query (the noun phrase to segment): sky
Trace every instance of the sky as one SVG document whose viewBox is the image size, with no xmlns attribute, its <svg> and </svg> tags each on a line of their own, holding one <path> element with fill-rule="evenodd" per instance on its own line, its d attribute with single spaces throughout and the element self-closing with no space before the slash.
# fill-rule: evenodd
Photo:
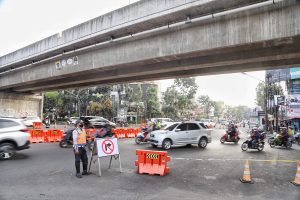
<svg viewBox="0 0 300 200">
<path fill-rule="evenodd" d="M 4 55 L 47 37 L 60 32 L 71 27 L 106 13 L 138 1 L 139 0 L 0 0 L 0 56 Z M 264 80 L 264 71 L 258 72 L 248 72 L 251 77 L 241 73 L 201 77 L 197 77 L 196 80 L 199 87 L 197 95 L 209 95 L 211 99 L 224 101 L 226 104 L 234 106 L 241 105 L 246 105 L 251 107 L 255 106 L 255 100 L 256 96 L 255 89 L 260 80 Z M 174 82 L 172 80 L 164 80 L 159 83 L 163 91 Z"/>
</svg>

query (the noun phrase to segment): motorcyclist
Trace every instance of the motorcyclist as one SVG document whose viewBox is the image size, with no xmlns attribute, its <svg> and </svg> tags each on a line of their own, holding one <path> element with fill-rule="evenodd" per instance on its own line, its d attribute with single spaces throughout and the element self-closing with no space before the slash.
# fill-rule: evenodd
<svg viewBox="0 0 300 200">
<path fill-rule="evenodd" d="M 230 139 L 236 135 L 237 131 L 235 125 L 232 123 L 231 123 L 228 128 L 228 131 L 227 131 L 229 139 Z"/>
<path fill-rule="evenodd" d="M 260 137 L 260 135 L 259 130 L 256 128 L 254 128 L 251 133 L 252 145 L 254 148 L 259 141 Z"/>
<path fill-rule="evenodd" d="M 289 137 L 288 132 L 286 128 L 287 127 L 283 127 L 281 131 L 281 143 L 283 144 L 288 142 Z"/>
</svg>

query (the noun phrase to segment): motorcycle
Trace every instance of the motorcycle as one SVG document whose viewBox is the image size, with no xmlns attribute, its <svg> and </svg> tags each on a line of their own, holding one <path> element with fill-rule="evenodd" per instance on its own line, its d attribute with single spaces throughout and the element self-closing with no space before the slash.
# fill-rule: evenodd
<svg viewBox="0 0 300 200">
<path fill-rule="evenodd" d="M 72 134 L 74 130 L 75 129 L 71 129 L 67 130 L 67 131 L 63 133 L 63 137 L 59 144 L 59 145 L 61 148 L 65 148 L 72 147 L 73 145 L 73 134 Z"/>
<path fill-rule="evenodd" d="M 145 129 L 142 129 L 142 132 L 137 135 L 135 139 L 135 143 L 137 144 L 146 143 L 150 142 L 150 131 Z"/>
<path fill-rule="evenodd" d="M 103 130 L 96 130 L 96 132 L 94 134 L 93 138 L 88 139 L 87 142 L 87 146 L 90 151 L 92 151 L 95 143 L 94 140 L 95 142 L 95 138 L 102 138 L 113 137 L 114 135 L 113 131 L 112 133 L 111 130 L 112 129 L 105 130 L 101 129 Z"/>
<path fill-rule="evenodd" d="M 242 143 L 241 147 L 242 151 L 247 151 L 249 149 L 257 149 L 258 151 L 262 151 L 264 148 L 265 143 L 264 140 L 266 136 L 266 133 L 265 132 L 261 132 L 258 141 L 254 144 L 253 145 L 253 140 L 250 136 L 245 142 Z"/>
<path fill-rule="evenodd" d="M 227 130 L 224 135 L 220 138 L 220 142 L 223 144 L 226 142 L 234 142 L 236 145 L 240 139 L 238 131 L 237 130 L 235 134 L 233 135 L 235 136 L 230 136 L 230 138 Z"/>
<path fill-rule="evenodd" d="M 270 138 L 269 138 L 268 142 L 271 148 L 274 148 L 276 146 L 282 146 L 288 148 L 288 149 L 292 147 L 292 142 L 290 138 L 287 139 L 289 140 L 283 141 L 283 140 L 279 138 L 279 134 L 276 134 L 276 135 Z"/>
<path fill-rule="evenodd" d="M 298 144 L 299 146 L 300 144 L 300 132 L 299 132 L 295 134 L 294 137 L 294 142 Z"/>
</svg>

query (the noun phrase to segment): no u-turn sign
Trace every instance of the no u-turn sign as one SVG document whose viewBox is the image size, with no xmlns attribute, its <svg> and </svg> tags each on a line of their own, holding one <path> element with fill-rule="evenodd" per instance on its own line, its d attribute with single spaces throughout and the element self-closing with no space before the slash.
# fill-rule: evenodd
<svg viewBox="0 0 300 200">
<path fill-rule="evenodd" d="M 108 156 L 117 155 L 119 154 L 119 150 L 117 140 L 116 138 L 110 138 L 108 139 L 97 139 L 97 143 L 98 157 L 104 157 Z"/>
</svg>

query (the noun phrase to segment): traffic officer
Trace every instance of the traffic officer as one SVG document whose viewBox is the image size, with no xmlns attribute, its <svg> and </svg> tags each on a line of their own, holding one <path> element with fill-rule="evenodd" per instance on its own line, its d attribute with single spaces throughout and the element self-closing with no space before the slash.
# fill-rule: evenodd
<svg viewBox="0 0 300 200">
<path fill-rule="evenodd" d="M 88 160 L 87 153 L 85 148 L 86 144 L 86 133 L 83 127 L 84 127 L 83 121 L 81 120 L 77 120 L 75 124 L 76 128 L 73 132 L 73 145 L 75 157 L 75 163 L 76 173 L 76 177 L 81 178 L 82 178 L 82 175 L 89 175 L 88 171 L 87 173 Z M 81 176 L 80 169 L 80 160 L 82 161 L 83 165 L 83 171 Z"/>
</svg>

